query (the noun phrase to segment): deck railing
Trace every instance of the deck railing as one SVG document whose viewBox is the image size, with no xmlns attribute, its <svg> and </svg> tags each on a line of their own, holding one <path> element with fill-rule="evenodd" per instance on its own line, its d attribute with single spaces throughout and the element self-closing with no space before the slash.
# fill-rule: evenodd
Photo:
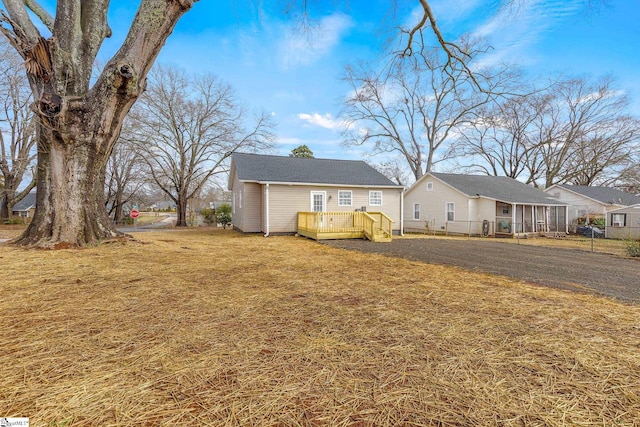
<svg viewBox="0 0 640 427">
<path fill-rule="evenodd" d="M 298 233 L 304 236 L 317 239 L 358 238 L 366 237 L 372 241 L 381 234 L 386 233 L 386 237 L 391 237 L 392 233 L 392 221 L 390 217 L 381 212 L 298 212 Z M 384 232 L 380 234 L 380 229 Z"/>
</svg>

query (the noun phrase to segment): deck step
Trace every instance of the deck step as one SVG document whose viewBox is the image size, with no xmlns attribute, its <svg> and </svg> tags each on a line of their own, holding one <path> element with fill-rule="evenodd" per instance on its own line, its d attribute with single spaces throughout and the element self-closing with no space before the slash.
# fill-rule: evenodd
<svg viewBox="0 0 640 427">
<path fill-rule="evenodd" d="M 392 237 L 385 231 L 381 229 L 378 229 L 374 230 L 374 235 L 372 241 L 375 242 L 390 242 L 392 241 Z"/>
</svg>

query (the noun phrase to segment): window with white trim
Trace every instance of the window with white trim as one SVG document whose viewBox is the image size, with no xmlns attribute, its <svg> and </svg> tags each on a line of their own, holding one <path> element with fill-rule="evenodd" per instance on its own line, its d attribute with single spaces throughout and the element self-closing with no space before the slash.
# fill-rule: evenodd
<svg viewBox="0 0 640 427">
<path fill-rule="evenodd" d="M 446 205 L 446 221 L 454 221 L 455 219 L 455 204 L 451 202 L 447 202 Z"/>
<path fill-rule="evenodd" d="M 433 191 L 433 182 L 427 182 L 426 185 L 426 191 Z"/>
<path fill-rule="evenodd" d="M 352 206 L 352 191 L 348 190 L 340 190 L 342 191 L 338 191 L 338 206 Z"/>
<path fill-rule="evenodd" d="M 239 208 L 242 209 L 242 190 L 240 190 L 239 193 L 239 198 L 238 205 L 239 203 Z"/>
<path fill-rule="evenodd" d="M 414 203 L 413 206 L 413 219 L 415 220 L 419 220 L 420 218 L 420 203 Z"/>
<path fill-rule="evenodd" d="M 613 226 L 622 227 L 626 226 L 626 214 L 622 213 L 613 213 L 615 214 L 611 214 L 611 225 Z"/>
<path fill-rule="evenodd" d="M 369 205 L 372 206 L 382 206 L 382 191 L 370 191 L 369 194 Z"/>
</svg>

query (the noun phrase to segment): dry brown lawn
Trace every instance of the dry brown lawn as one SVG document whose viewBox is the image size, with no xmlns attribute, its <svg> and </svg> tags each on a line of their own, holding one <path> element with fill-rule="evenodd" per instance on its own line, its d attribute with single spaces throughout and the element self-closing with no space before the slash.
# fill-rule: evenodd
<svg viewBox="0 0 640 427">
<path fill-rule="evenodd" d="M 205 230 L 137 233 L 138 243 L 113 243 L 83 250 L 37 251 L 0 246 L 2 272 L 0 308 L 0 416 L 29 417 L 32 426 L 145 426 L 168 425 L 305 426 L 488 425 L 495 426 L 640 425 L 640 307 L 526 284 L 462 270 L 340 250 L 300 238 L 248 236 L 229 231 Z"/>
</svg>

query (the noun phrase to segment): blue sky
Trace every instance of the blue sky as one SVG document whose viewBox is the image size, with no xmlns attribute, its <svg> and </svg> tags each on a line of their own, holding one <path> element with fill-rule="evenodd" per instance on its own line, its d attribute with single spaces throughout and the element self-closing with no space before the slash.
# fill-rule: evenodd
<svg viewBox="0 0 640 427">
<path fill-rule="evenodd" d="M 274 154 L 287 155 L 291 149 L 302 144 L 308 145 L 318 158 L 366 159 L 367 153 L 359 149 L 342 147 L 337 117 L 348 88 L 339 80 L 345 65 L 359 61 L 371 61 L 377 58 L 388 35 L 388 25 L 393 19 L 406 24 L 414 22 L 418 1 L 406 2 L 391 15 L 388 1 L 367 0 L 349 0 L 348 7 L 340 7 L 344 2 L 316 1 L 312 13 L 316 26 L 311 34 L 296 32 L 297 21 L 289 19 L 283 11 L 286 1 L 200 0 L 178 25 L 159 57 L 160 62 L 173 64 L 192 72 L 212 72 L 232 85 L 240 98 L 252 109 L 272 114 L 276 125 L 277 140 Z M 520 65 L 534 78 L 562 74 L 569 76 L 616 76 L 618 89 L 625 91 L 632 100 L 632 114 L 640 115 L 640 0 L 608 0 L 595 9 L 589 9 L 587 0 L 521 1 L 517 9 L 499 10 L 498 1 L 464 0 L 458 1 L 432 0 L 431 4 L 445 35 L 452 40 L 465 33 L 485 36 L 494 49 L 487 62 L 505 61 Z M 120 42 L 137 0 L 113 1 L 110 22 L 115 34 L 105 47 L 105 53 Z"/>
</svg>

